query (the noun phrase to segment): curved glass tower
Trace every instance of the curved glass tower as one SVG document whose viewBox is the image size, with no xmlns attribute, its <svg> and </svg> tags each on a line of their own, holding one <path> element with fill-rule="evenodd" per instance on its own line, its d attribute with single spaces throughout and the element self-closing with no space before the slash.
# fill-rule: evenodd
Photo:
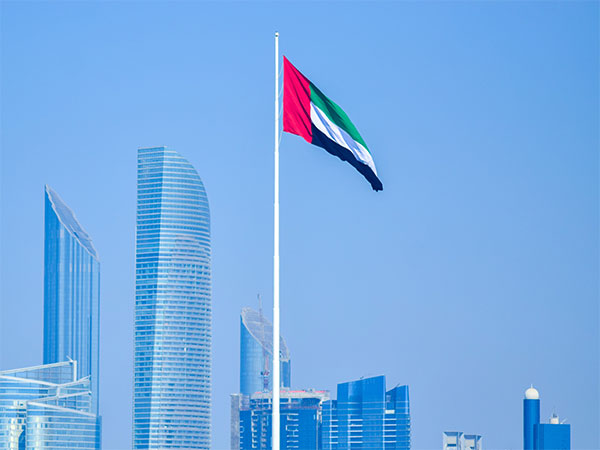
<svg viewBox="0 0 600 450">
<path fill-rule="evenodd" d="M 92 412 L 98 415 L 99 371 L 99 311 L 100 269 L 98 257 L 90 238 L 80 225 L 70 208 L 65 204 L 55 191 L 46 185 L 45 190 L 44 313 L 44 329 L 43 360 L 44 364 L 63 362 L 70 359 L 76 361 L 77 372 L 75 376 L 77 380 L 90 375 L 92 399 Z"/>
<path fill-rule="evenodd" d="M 337 389 L 337 400 L 323 402 L 323 409 L 321 433 L 321 448 L 325 450 L 377 449 L 386 450 L 410 450 L 411 430 L 409 396 L 409 386 L 398 386 L 386 392 L 386 380 L 384 375 L 338 384 Z"/>
<path fill-rule="evenodd" d="M 136 260 L 136 282 L 133 428 L 133 449 L 154 449 L 183 448 L 206 449 L 210 448 L 211 356 L 211 271 L 210 220 L 208 200 L 201 180 L 193 166 L 176 152 L 164 147 L 138 149 Z"/>
<path fill-rule="evenodd" d="M 242 309 L 241 315 L 240 348 L 240 393 L 248 395 L 265 390 L 272 390 L 272 376 L 271 378 L 273 347 L 272 342 L 273 330 L 272 325 L 261 313 L 247 307 Z M 281 387 L 290 387 L 291 376 L 290 355 L 284 339 L 280 336 L 280 361 Z"/>
</svg>

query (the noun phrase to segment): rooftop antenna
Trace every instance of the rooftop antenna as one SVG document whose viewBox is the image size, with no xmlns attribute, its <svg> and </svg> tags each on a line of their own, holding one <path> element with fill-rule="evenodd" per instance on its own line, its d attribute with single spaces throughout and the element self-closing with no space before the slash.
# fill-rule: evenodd
<svg viewBox="0 0 600 450">
<path fill-rule="evenodd" d="M 259 309 L 259 313 L 262 319 L 262 301 L 260 293 L 258 294 L 257 294 Z"/>
</svg>

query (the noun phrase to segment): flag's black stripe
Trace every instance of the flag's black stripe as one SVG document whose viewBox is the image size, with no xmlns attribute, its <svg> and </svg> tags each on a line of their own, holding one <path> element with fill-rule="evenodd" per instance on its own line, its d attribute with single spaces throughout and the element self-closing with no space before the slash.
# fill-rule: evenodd
<svg viewBox="0 0 600 450">
<path fill-rule="evenodd" d="M 341 159 L 350 163 L 355 168 L 368 180 L 375 191 L 383 190 L 383 186 L 381 182 L 370 168 L 366 165 L 358 161 L 352 153 L 347 149 L 341 146 L 333 141 L 312 124 L 312 144 L 321 147 L 331 154 Z"/>
</svg>

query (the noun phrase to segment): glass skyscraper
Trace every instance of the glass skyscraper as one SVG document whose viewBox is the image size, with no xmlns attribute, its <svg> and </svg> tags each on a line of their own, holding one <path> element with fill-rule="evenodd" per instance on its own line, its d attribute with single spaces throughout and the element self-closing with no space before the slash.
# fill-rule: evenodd
<svg viewBox="0 0 600 450">
<path fill-rule="evenodd" d="M 242 309 L 240 329 L 240 394 L 250 395 L 256 392 L 272 390 L 272 368 L 273 346 L 272 341 L 273 331 L 272 324 L 260 313 L 251 308 L 247 307 Z M 281 387 L 289 388 L 291 380 L 291 368 L 290 355 L 284 339 L 280 336 L 280 361 Z"/>
<path fill-rule="evenodd" d="M 77 379 L 90 376 L 92 396 L 92 411 L 98 415 L 99 373 L 99 314 L 100 268 L 97 254 L 90 238 L 80 225 L 72 211 L 62 200 L 55 191 L 46 185 L 45 190 L 44 309 L 44 327 L 43 360 L 44 364 L 62 362 L 71 359 L 77 362 Z"/>
<path fill-rule="evenodd" d="M 328 450 L 373 449 L 395 449 L 410 450 L 410 415 L 408 386 L 398 386 L 386 392 L 386 381 L 384 376 L 377 376 L 339 384 L 337 388 L 337 400 L 324 402 L 322 416 L 321 448 Z"/>
<path fill-rule="evenodd" d="M 262 311 L 258 312 L 251 308 L 247 307 L 242 309 L 240 317 L 240 393 L 231 395 L 231 413 L 230 434 L 231 450 L 240 450 L 240 444 L 242 440 L 240 433 L 242 416 L 242 411 L 250 411 L 250 396 L 255 394 L 268 393 L 272 390 L 272 362 L 273 352 L 272 337 L 273 331 L 272 324 L 263 316 Z M 290 388 L 291 372 L 290 354 L 284 339 L 280 336 L 280 379 L 282 388 Z M 261 417 L 266 417 L 265 413 L 261 410 Z M 250 445 L 246 439 L 245 444 L 246 448 Z M 286 420 L 282 414 L 282 421 Z M 250 429 L 246 423 L 246 430 Z M 252 404 L 256 406 L 256 401 Z"/>
<path fill-rule="evenodd" d="M 136 283 L 133 430 L 133 449 L 154 449 L 183 448 L 206 449 L 210 447 L 211 425 L 210 421 L 211 395 L 211 257 L 209 204 L 203 184 L 194 167 L 176 152 L 165 147 L 139 148 L 137 174 Z"/>
<path fill-rule="evenodd" d="M 71 210 L 50 187 L 45 186 L 44 316 L 43 365 L 0 372 L 0 450 L 42 450 L 75 449 L 99 450 L 101 446 L 101 419 L 98 413 L 99 375 L 99 264 L 98 257 L 90 238 L 80 225 Z"/>
<path fill-rule="evenodd" d="M 319 429 L 321 418 L 321 403 L 329 398 L 328 391 L 300 391 L 282 390 L 280 402 L 280 450 L 317 450 L 319 446 Z M 239 450 L 271 450 L 272 392 L 258 392 L 249 397 L 249 405 L 243 406 L 240 412 L 240 425 Z"/>
<path fill-rule="evenodd" d="M 45 450 L 68 449 L 97 450 L 100 440 L 100 417 L 93 413 L 91 384 L 89 375 L 81 379 L 77 378 L 78 367 L 75 361 L 64 362 L 13 370 L 0 371 L 0 450 Z"/>
</svg>

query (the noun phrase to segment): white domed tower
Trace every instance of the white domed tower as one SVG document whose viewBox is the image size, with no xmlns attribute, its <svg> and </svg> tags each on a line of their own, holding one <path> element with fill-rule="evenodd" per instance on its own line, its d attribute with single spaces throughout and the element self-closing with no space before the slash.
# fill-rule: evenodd
<svg viewBox="0 0 600 450">
<path fill-rule="evenodd" d="M 523 431 L 524 441 L 523 450 L 534 450 L 534 426 L 540 423 L 540 405 L 539 392 L 532 386 L 525 391 L 525 397 L 523 401 Z"/>
<path fill-rule="evenodd" d="M 539 392 L 532 386 L 526 390 L 525 393 L 525 399 L 532 400 L 539 400 Z"/>
</svg>

